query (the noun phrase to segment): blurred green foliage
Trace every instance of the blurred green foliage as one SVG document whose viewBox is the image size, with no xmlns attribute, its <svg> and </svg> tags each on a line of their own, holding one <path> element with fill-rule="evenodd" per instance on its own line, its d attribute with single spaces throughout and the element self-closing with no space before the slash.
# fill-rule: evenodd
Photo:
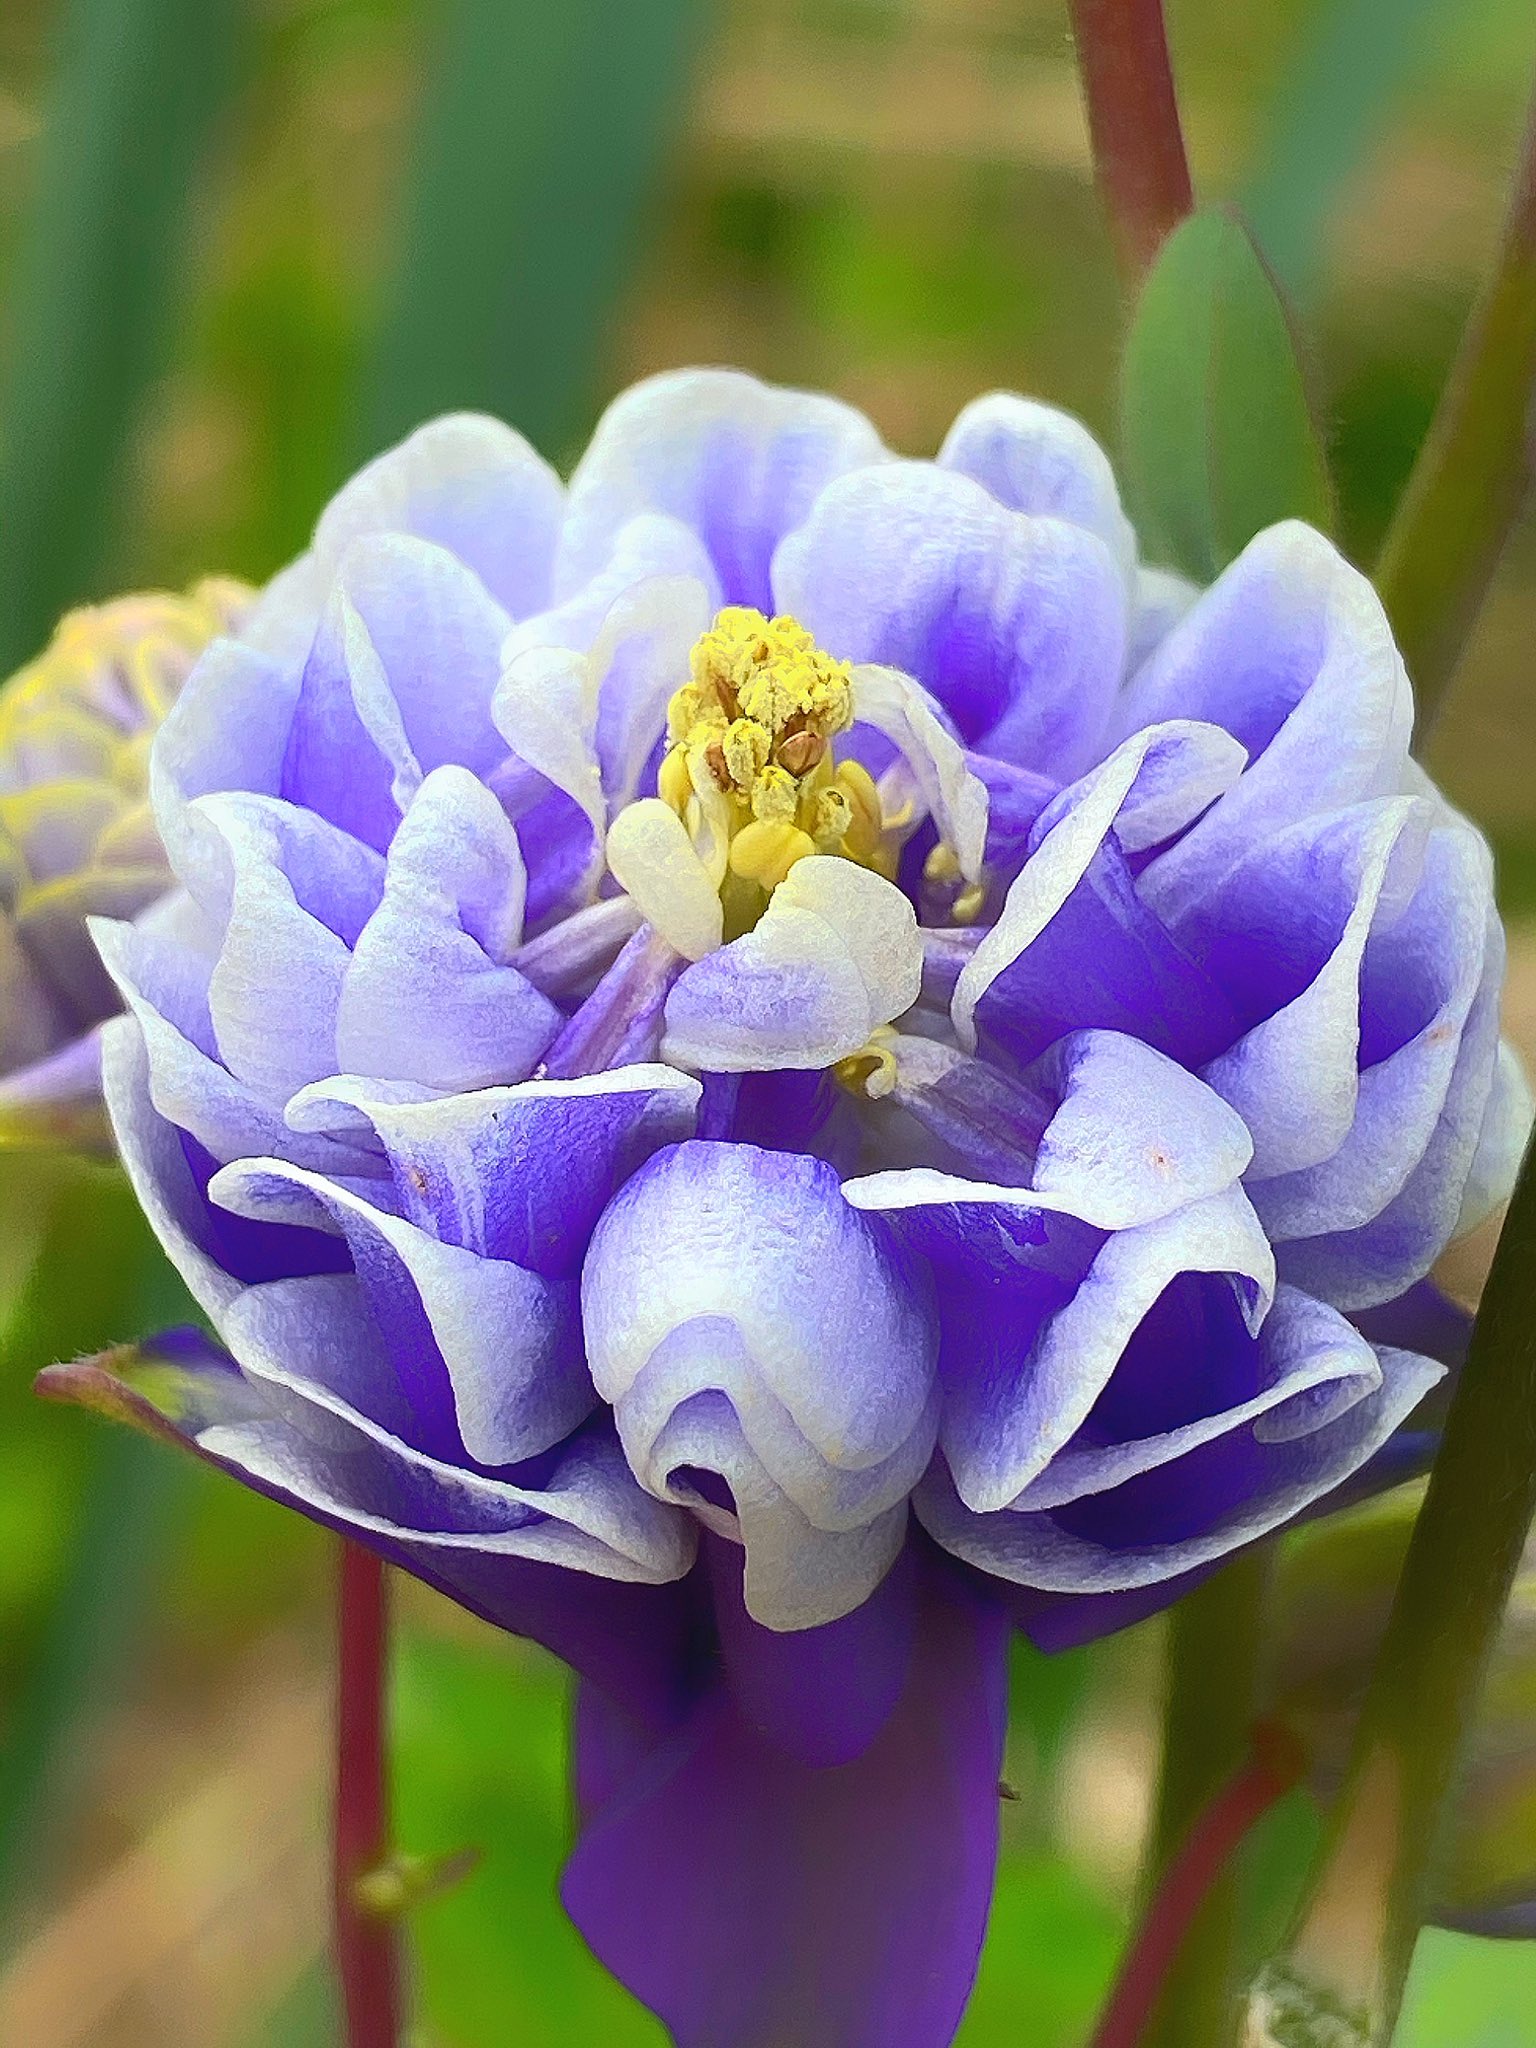
<svg viewBox="0 0 1536 2048">
<path fill-rule="evenodd" d="M 7 376 L 0 380 L 0 533 L 0 676 L 28 657 L 62 611 L 92 590 L 107 548 L 122 460 L 143 396 L 176 334 L 188 212 L 235 77 L 238 0 L 69 0 L 60 17 L 54 89 L 43 128 L 30 213 L 17 258 Z"/>
</svg>

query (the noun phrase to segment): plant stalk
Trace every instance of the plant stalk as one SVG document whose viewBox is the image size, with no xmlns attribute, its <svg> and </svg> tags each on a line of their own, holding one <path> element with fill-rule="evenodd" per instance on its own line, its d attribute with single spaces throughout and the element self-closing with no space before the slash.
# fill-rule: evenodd
<svg viewBox="0 0 1536 2048">
<path fill-rule="evenodd" d="M 1536 103 L 1533 97 L 1496 265 L 1472 309 L 1432 423 L 1390 527 L 1375 576 L 1415 687 L 1422 732 L 1433 720 L 1466 649 L 1509 536 L 1528 496 L 1532 475 L 1532 400 L 1536 387 Z"/>
<path fill-rule="evenodd" d="M 387 1587 L 383 1561 L 358 1545 L 344 1541 L 340 1558 L 337 1713 L 333 1851 L 333 1923 L 335 1960 L 343 2001 L 347 2048 L 400 2048 L 400 1976 L 397 1921 L 367 1909 L 360 1898 L 359 1883 L 385 1860 L 390 1842 L 386 1743 Z"/>
<path fill-rule="evenodd" d="M 1194 207 L 1193 193 L 1163 15 L 1162 0 L 1071 0 L 1071 15 L 1086 106 L 1096 176 L 1127 288 L 1134 291 L 1151 267 L 1165 238 Z"/>
<path fill-rule="evenodd" d="M 1188 1853 L 1197 1853 L 1206 1818 L 1251 1761 L 1258 1697 L 1269 1556 L 1262 1546 L 1238 1557 L 1173 1608 L 1170 1620 L 1163 1756 L 1150 1853 L 1152 1913 Z M 1224 1858 L 1205 1870 L 1205 1881 L 1190 1906 L 1182 1940 L 1164 1954 L 1151 2023 L 1139 2038 L 1160 2048 L 1227 2048 L 1235 2033 L 1238 1884 Z"/>
<path fill-rule="evenodd" d="M 1299 1780 L 1303 1762 L 1300 1748 L 1285 1730 L 1265 1725 L 1256 1729 L 1248 1760 L 1217 1793 L 1196 1820 L 1167 1867 L 1124 1960 L 1113 1991 L 1090 2048 L 1139 2048 L 1174 1964 L 1183 1953 L 1190 1929 L 1248 1833 Z"/>
<path fill-rule="evenodd" d="M 1449 1791 L 1536 1505 L 1536 1173 L 1529 1150 L 1508 1214 L 1363 1708 L 1350 1767 L 1288 1954 L 1268 1971 L 1252 1997 L 1248 2039 L 1258 2048 L 1275 2042 L 1348 2041 L 1376 2046 L 1392 2039 L 1419 1928 L 1424 1920 Z"/>
</svg>

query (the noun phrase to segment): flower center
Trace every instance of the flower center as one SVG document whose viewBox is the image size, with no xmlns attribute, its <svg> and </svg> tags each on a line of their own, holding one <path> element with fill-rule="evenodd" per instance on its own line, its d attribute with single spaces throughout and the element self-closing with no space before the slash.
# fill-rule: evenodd
<svg viewBox="0 0 1536 2048">
<path fill-rule="evenodd" d="M 811 634 L 792 617 L 768 618 L 755 608 L 727 607 L 691 650 L 690 679 L 673 695 L 668 708 L 669 749 L 660 768 L 657 793 L 691 827 L 699 819 L 727 842 L 727 881 L 770 893 L 798 860 L 815 853 L 841 855 L 888 874 L 891 870 L 880 800 L 870 773 L 856 760 L 835 761 L 831 741 L 853 723 L 851 668 L 819 648 Z"/>
</svg>

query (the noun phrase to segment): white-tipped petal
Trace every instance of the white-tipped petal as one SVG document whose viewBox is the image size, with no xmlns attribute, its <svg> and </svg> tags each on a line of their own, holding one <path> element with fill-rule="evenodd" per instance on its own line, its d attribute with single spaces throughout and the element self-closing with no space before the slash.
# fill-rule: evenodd
<svg viewBox="0 0 1536 2048">
<path fill-rule="evenodd" d="M 658 798 L 644 798 L 621 809 L 608 833 L 606 849 L 609 868 L 650 924 L 684 957 L 697 961 L 722 943 L 723 913 L 718 890 L 677 813 Z"/>
</svg>

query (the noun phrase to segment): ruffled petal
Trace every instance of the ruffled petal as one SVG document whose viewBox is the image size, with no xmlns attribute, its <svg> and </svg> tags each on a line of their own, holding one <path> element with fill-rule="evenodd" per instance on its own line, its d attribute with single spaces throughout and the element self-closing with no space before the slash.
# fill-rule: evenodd
<svg viewBox="0 0 1536 2048">
<path fill-rule="evenodd" d="M 1391 1300 L 1426 1275 L 1453 1235 L 1465 1202 L 1469 1177 L 1481 1146 L 1498 1063 L 1498 1019 L 1504 955 L 1502 928 L 1490 908 L 1483 974 L 1465 1023 L 1444 1098 L 1415 1165 L 1397 1193 L 1374 1216 L 1357 1227 L 1283 1242 L 1278 1249 L 1287 1279 L 1346 1310 L 1364 1309 Z"/>
<path fill-rule="evenodd" d="M 935 1276 L 942 1330 L 940 1445 L 962 1499 L 979 1514 L 1005 1508 L 1037 1477 L 1084 1423 L 1109 1386 L 1129 1343 L 1167 1288 L 1186 1274 L 1221 1275 L 1251 1327 L 1267 1310 L 1274 1283 L 1274 1257 L 1249 1203 L 1237 1186 L 1193 1202 L 1136 1227 L 1107 1232 L 1087 1222 L 1062 1197 L 973 1182 L 925 1168 L 882 1172 L 845 1183 L 845 1197 L 852 1206 L 884 1216 L 904 1245 L 927 1261 Z"/>
<path fill-rule="evenodd" d="M 746 935 L 711 953 L 683 973 L 667 1002 L 663 1057 L 683 1066 L 719 1072 L 825 1067 L 862 1049 L 876 1028 L 893 1020 L 916 1002 L 922 979 L 922 949 L 914 914 L 904 894 L 882 877 L 841 858 L 811 855 L 795 864 L 775 890 L 760 922 Z"/>
<path fill-rule="evenodd" d="M 457 558 L 430 544 L 391 533 L 357 541 L 340 564 L 304 668 L 283 767 L 282 792 L 383 851 L 427 772 L 450 762 L 487 774 L 505 752 L 489 713 L 509 618 Z"/>
<path fill-rule="evenodd" d="M 578 1079 L 543 1080 L 418 1101 L 394 1100 L 370 1081 L 340 1076 L 305 1090 L 288 1105 L 288 1121 L 297 1128 L 345 1135 L 362 1130 L 377 1139 L 392 1174 L 400 1213 L 440 1240 L 556 1278 L 577 1269 L 602 1209 L 629 1177 L 655 1150 L 690 1137 L 702 1089 L 696 1079 L 659 1064 L 613 1068 Z"/>
<path fill-rule="evenodd" d="M 423 1446 L 446 1459 L 465 1454 L 480 1466 L 503 1466 L 534 1456 L 557 1443 L 591 1411 L 595 1397 L 584 1366 L 574 1280 L 544 1275 L 440 1238 L 385 1205 L 376 1184 L 359 1189 L 277 1160 L 246 1159 L 223 1167 L 210 1183 L 209 1196 L 222 1207 L 259 1222 L 333 1232 L 344 1238 L 380 1348 L 374 1379 L 381 1388 L 393 1382 L 407 1394 Z M 244 1363 L 249 1359 L 225 1311 L 219 1328 Z M 442 1395 L 451 1393 L 451 1423 Z"/>
<path fill-rule="evenodd" d="M 276 1155 L 319 1169 L 358 1175 L 383 1169 L 368 1153 L 325 1135 L 313 1137 L 296 1134 L 286 1123 L 282 1111 L 231 1074 L 216 1056 L 207 998 L 207 962 L 200 980 L 188 971 L 197 960 L 180 946 L 163 944 L 145 927 L 103 920 L 92 926 L 95 942 L 144 1038 L 150 1099 L 159 1115 L 190 1135 L 215 1164 L 250 1155 Z"/>
<path fill-rule="evenodd" d="M 1142 1325 L 1114 1379 L 1082 1430 L 1008 1506 L 1018 1512 L 1045 1510 L 1099 1495 L 1252 1424 L 1255 1441 L 1270 1445 L 1310 1434 L 1380 1388 L 1381 1368 L 1369 1343 L 1333 1310 L 1286 1286 L 1277 1289 L 1273 1306 L 1256 1336 L 1208 1284 L 1184 1285 L 1181 1298 L 1165 1293 L 1158 1318 Z"/>
<path fill-rule="evenodd" d="M 189 819 L 200 836 L 194 899 L 223 933 L 207 991 L 214 1040 L 224 1064 L 259 1095 L 278 1105 L 306 1081 L 335 1069 L 335 1015 L 352 942 L 380 900 L 384 864 L 375 851 L 314 815 L 276 799 L 239 793 L 200 797 Z"/>
<path fill-rule="evenodd" d="M 216 1166 L 199 1144 L 157 1111 L 150 1095 L 148 1054 L 139 1021 L 130 1016 L 113 1019 L 101 1031 L 103 1096 L 124 1169 L 155 1234 L 196 1301 L 215 1324 L 244 1285 L 284 1276 L 334 1273 L 346 1265 L 345 1249 L 332 1237 L 308 1229 L 249 1222 L 211 1204 L 206 1190 Z"/>
<path fill-rule="evenodd" d="M 707 1520 L 745 1541 L 747 1603 L 756 1620 L 778 1630 L 812 1626 L 849 1612 L 873 1591 L 901 1546 L 905 1497 L 931 1455 L 935 1418 L 934 1337 L 925 1276 L 880 1220 L 859 1215 L 842 1198 L 835 1172 L 819 1159 L 696 1140 L 657 1154 L 616 1196 L 596 1229 L 583 1274 L 583 1315 L 592 1380 L 614 1411 L 631 1465 L 658 1496 L 686 1500 Z"/>
<path fill-rule="evenodd" d="M 922 804 L 932 818 L 943 843 L 954 850 L 962 876 L 974 883 L 980 876 L 988 838 L 988 790 L 923 689 L 897 670 L 864 664 L 852 672 L 854 719 L 872 727 L 895 745 Z"/>
<path fill-rule="evenodd" d="M 1254 1145 L 1247 1126 L 1216 1092 L 1143 1043 L 1112 1032 L 1084 1032 L 1059 1041 L 1042 1064 L 1040 1079 L 1059 1102 L 1041 1137 L 1032 1178 L 1034 1190 L 1060 1200 L 1076 1214 L 1101 1227 L 1124 1228 L 1152 1220 L 1235 1185 L 1249 1165 Z"/>
<path fill-rule="evenodd" d="M 1136 558 L 1136 537 L 1124 514 L 1110 460 L 1088 429 L 1071 414 L 1013 393 L 996 391 L 973 400 L 961 411 L 948 431 L 938 457 L 939 465 L 975 479 L 1001 504 L 1020 513 L 1054 516 L 1098 536 L 1128 574 Z"/>
<path fill-rule="evenodd" d="M 1413 710 L 1409 683 L 1379 599 L 1368 581 L 1348 565 L 1328 541 L 1311 529 L 1291 521 L 1260 534 L 1168 634 L 1121 700 L 1117 721 L 1122 734 L 1170 717 L 1219 723 L 1243 745 L 1251 763 L 1246 773 L 1157 864 L 1158 899 L 1167 914 L 1208 889 L 1224 869 L 1295 818 L 1405 788 Z"/>
<path fill-rule="evenodd" d="M 485 786 L 463 768 L 441 767 L 423 781 L 390 845 L 381 900 L 360 933 L 343 976 L 336 1017 L 336 1062 L 343 1071 L 401 1079 L 452 1092 L 523 1079 L 531 1072 L 563 1023 L 560 1010 L 509 962 L 521 939 L 527 878 L 516 833 Z"/>
<path fill-rule="evenodd" d="M 603 836 L 610 817 L 635 797 L 649 759 L 664 734 L 667 700 L 687 675 L 689 651 L 709 621 L 709 598 L 704 586 L 692 578 L 658 577 L 628 586 L 612 601 L 589 648 L 561 647 L 541 641 L 521 646 L 514 635 L 495 695 L 494 717 L 507 743 L 524 764 L 578 806 L 591 827 L 590 853 L 581 886 L 590 895 L 600 871 Z"/>
<path fill-rule="evenodd" d="M 779 608 L 795 614 L 831 652 L 852 662 L 882 664 L 914 676 L 945 710 L 966 742 L 1001 758 L 1062 774 L 1078 774 L 1095 757 L 1124 666 L 1126 606 L 1125 579 L 1103 542 L 1079 526 L 1009 511 L 970 478 L 926 464 L 900 463 L 857 472 L 829 486 L 774 559 L 774 594 Z"/>
<path fill-rule="evenodd" d="M 1230 1018 L 1220 994 L 1144 900 L 1124 856 L 1167 837 L 1195 817 L 1242 772 L 1242 747 L 1214 726 L 1177 723 L 1150 728 L 1134 737 L 1043 811 L 1031 833 L 1030 850 L 995 923 L 980 939 L 958 977 L 950 1010 L 961 1047 L 975 1049 L 979 1024 L 1005 1037 L 1015 1058 L 1033 1058 L 1067 1028 L 1098 1027 L 1129 1030 L 1181 1059 L 1230 1041 Z"/>
<path fill-rule="evenodd" d="M 702 538 L 713 563 L 724 602 L 773 610 L 770 567 L 777 542 L 803 520 L 817 496 L 837 474 L 887 459 L 878 435 L 864 415 L 829 397 L 773 387 L 736 371 L 701 369 L 668 373 L 639 383 L 610 405 L 573 476 L 555 574 L 556 595 L 567 596 L 606 565 L 617 533 L 638 514 L 655 511 L 681 520 Z"/>
<path fill-rule="evenodd" d="M 321 564 L 332 569 L 357 539 L 382 534 L 406 534 L 431 542 L 455 555 L 513 617 L 523 617 L 548 601 L 551 563 L 565 496 L 557 475 L 522 436 L 491 416 L 459 412 L 430 421 L 360 470 L 331 502 L 318 523 L 313 549 Z"/>
<path fill-rule="evenodd" d="M 686 1519 L 635 1488 L 611 1433 L 597 1426 L 571 1439 L 541 1482 L 527 1485 L 440 1465 L 413 1451 L 279 1363 L 253 1373 L 191 1334 L 160 1352 L 144 1375 L 120 1354 L 80 1366 L 52 1368 L 42 1390 L 99 1407 L 190 1448 L 261 1492 L 378 1551 L 507 1627 L 519 1624 L 498 1607 L 497 1587 L 517 1588 L 519 1561 L 558 1564 L 599 1578 L 660 1585 L 685 1574 L 694 1549 Z M 235 1319 L 237 1336 L 265 1367 L 269 1347 L 308 1340 L 310 1317 L 292 1313 L 291 1287 L 315 1283 L 280 1283 L 277 1301 L 262 1300 L 269 1290 L 251 1289 Z M 338 1320 L 326 1325 L 332 1341 L 348 1334 Z M 352 1334 L 366 1344 L 366 1321 L 357 1320 Z"/>
<path fill-rule="evenodd" d="M 159 729 L 150 757 L 150 788 L 157 827 L 177 876 L 190 888 L 195 882 L 203 836 L 187 809 L 195 799 L 214 792 L 249 791 L 275 795 L 281 791 L 284 763 L 302 676 L 303 649 L 292 668 L 241 641 L 220 638 L 205 650 Z M 304 643 L 305 650 L 313 638 L 315 622 L 311 614 Z"/>
<path fill-rule="evenodd" d="M 1402 798 L 1348 812 L 1319 832 L 1306 820 L 1240 873 L 1199 918 L 1182 924 L 1181 935 L 1198 952 L 1242 1014 L 1259 1020 L 1204 1070 L 1206 1079 L 1242 1113 L 1255 1138 L 1254 1179 L 1266 1179 L 1314 1166 L 1338 1152 L 1356 1117 L 1361 1059 L 1361 980 L 1366 946 L 1374 924 L 1401 916 L 1422 864 L 1430 808 Z"/>
<path fill-rule="evenodd" d="M 1354 1227 L 1375 1216 L 1401 1191 L 1429 1144 L 1460 1058 L 1463 1035 L 1486 970 L 1492 884 L 1485 848 L 1460 822 L 1415 799 L 1397 799 L 1357 807 L 1340 818 L 1308 821 L 1273 843 L 1262 881 L 1245 864 L 1200 915 L 1198 944 L 1245 1011 L 1275 1005 L 1207 1071 L 1207 1078 L 1242 1111 L 1255 1135 L 1254 1198 L 1276 1242 Z M 1261 888 L 1266 920 L 1263 947 L 1250 934 Z"/>
<path fill-rule="evenodd" d="M 946 1548 L 983 1571 L 1046 1592 L 1113 1595 L 1152 1586 L 1203 1568 L 1293 1520 L 1364 1467 L 1442 1375 L 1442 1367 L 1407 1352 L 1379 1351 L 1380 1384 L 1339 1411 L 1334 1401 L 1324 1401 L 1316 1428 L 1266 1432 L 1264 1414 L 1104 1492 L 1054 1510 L 976 1513 L 967 1508 L 942 1473 L 936 1471 L 920 1490 L 917 1505 L 925 1526 Z M 1353 1357 L 1359 1341 L 1338 1318 L 1334 1332 Z M 1306 1415 L 1306 1395 L 1281 1411 L 1292 1425 Z M 1287 1341 L 1284 1320 L 1270 1341 Z"/>
</svg>

